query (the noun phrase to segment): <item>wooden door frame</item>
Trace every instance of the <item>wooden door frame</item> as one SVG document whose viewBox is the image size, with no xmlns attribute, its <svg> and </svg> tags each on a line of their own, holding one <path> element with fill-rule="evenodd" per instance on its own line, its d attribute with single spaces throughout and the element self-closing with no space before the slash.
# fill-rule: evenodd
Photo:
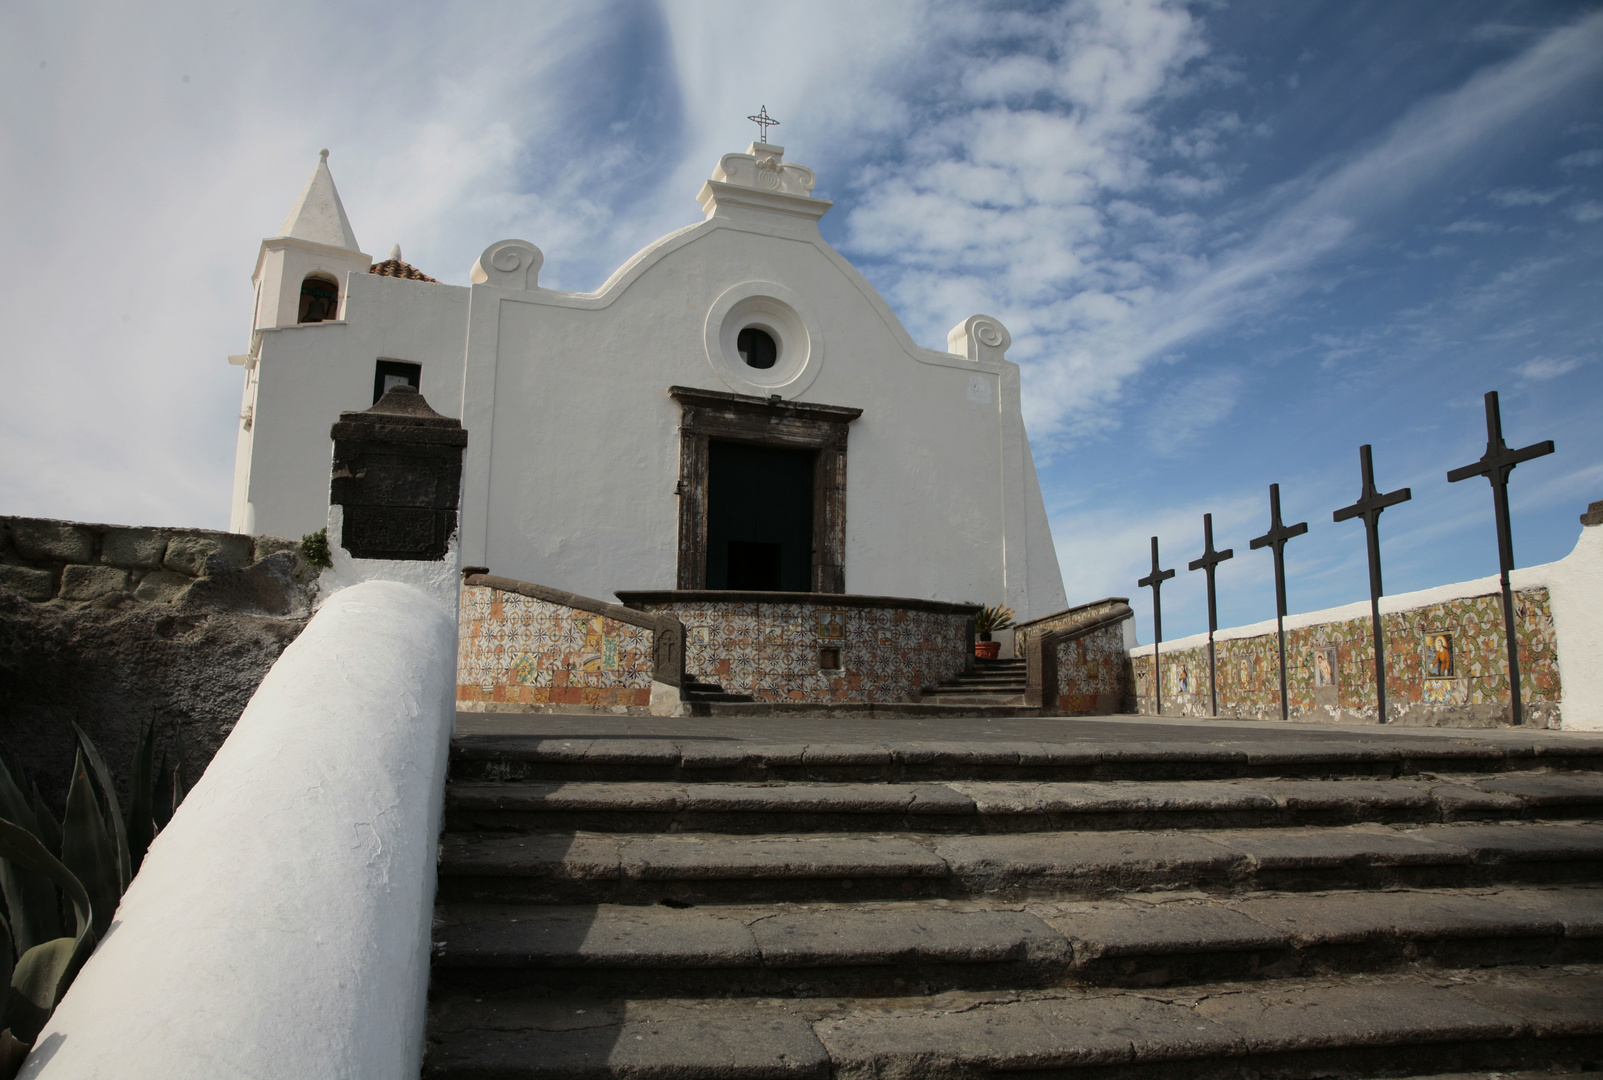
<svg viewBox="0 0 1603 1080">
<path fill-rule="evenodd" d="M 757 397 L 673 385 L 668 392 L 682 406 L 680 457 L 677 589 L 705 589 L 708 540 L 708 472 L 712 439 L 778 449 L 815 451 L 812 570 L 812 593 L 844 593 L 844 576 L 847 436 L 849 424 L 862 415 L 862 409 Z"/>
</svg>

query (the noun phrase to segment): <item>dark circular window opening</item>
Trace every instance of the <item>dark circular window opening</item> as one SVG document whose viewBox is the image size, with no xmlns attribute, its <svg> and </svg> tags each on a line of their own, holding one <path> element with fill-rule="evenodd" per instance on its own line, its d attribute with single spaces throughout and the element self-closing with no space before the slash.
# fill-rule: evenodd
<svg viewBox="0 0 1603 1080">
<path fill-rule="evenodd" d="M 753 327 L 749 327 L 740 331 L 737 340 L 737 349 L 742 360 L 750 367 L 757 369 L 771 369 L 777 360 L 777 346 L 772 336 L 763 330 Z"/>
</svg>

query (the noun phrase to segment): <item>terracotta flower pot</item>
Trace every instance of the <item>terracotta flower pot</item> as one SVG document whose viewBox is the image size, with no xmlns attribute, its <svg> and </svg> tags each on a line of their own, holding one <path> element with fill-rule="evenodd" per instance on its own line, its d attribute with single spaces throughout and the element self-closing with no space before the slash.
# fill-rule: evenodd
<svg viewBox="0 0 1603 1080">
<path fill-rule="evenodd" d="M 975 641 L 975 654 L 978 659 L 992 660 L 998 657 L 1001 642 L 993 641 Z"/>
</svg>

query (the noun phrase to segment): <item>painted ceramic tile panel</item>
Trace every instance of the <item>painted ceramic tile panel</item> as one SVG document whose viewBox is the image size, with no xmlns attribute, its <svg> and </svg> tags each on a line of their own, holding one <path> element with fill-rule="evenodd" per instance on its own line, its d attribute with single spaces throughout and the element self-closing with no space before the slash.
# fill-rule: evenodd
<svg viewBox="0 0 1603 1080">
<path fill-rule="evenodd" d="M 1065 712 L 1093 712 L 1112 695 L 1121 703 L 1131 692 L 1131 673 L 1130 662 L 1124 643 L 1124 627 L 1117 624 L 1060 644 L 1058 659 L 1058 706 Z"/>
<path fill-rule="evenodd" d="M 822 608 L 809 604 L 685 602 L 650 606 L 650 610 L 674 614 L 686 630 L 686 671 L 734 693 L 749 694 L 761 701 L 853 702 L 908 700 L 923 688 L 960 673 L 966 662 L 966 617 L 894 608 Z M 840 650 L 841 669 L 823 671 L 819 669 L 821 645 Z"/>
<path fill-rule="evenodd" d="M 1498 706 L 1509 702 L 1501 596 L 1489 594 L 1383 616 L 1389 712 L 1414 706 Z M 1374 642 L 1369 618 L 1362 618 L 1286 631 L 1288 701 L 1293 715 L 1332 708 L 1374 712 Z M 1217 642 L 1217 663 L 1220 712 L 1266 715 L 1279 713 L 1278 654 L 1274 634 Z M 1555 638 L 1547 590 L 1543 587 L 1515 594 L 1516 626 L 1520 655 L 1522 701 L 1539 707 L 1562 702 Z M 1163 712 L 1207 716 L 1209 708 L 1207 651 L 1205 646 L 1175 651 L 1160 650 Z M 1133 660 L 1137 695 L 1145 712 L 1153 709 L 1152 657 Z"/>
<path fill-rule="evenodd" d="M 541 705 L 650 706 L 653 632 L 649 629 L 515 593 L 482 587 L 467 587 L 462 590 L 458 674 L 458 700 L 465 702 L 499 702 Z"/>
</svg>

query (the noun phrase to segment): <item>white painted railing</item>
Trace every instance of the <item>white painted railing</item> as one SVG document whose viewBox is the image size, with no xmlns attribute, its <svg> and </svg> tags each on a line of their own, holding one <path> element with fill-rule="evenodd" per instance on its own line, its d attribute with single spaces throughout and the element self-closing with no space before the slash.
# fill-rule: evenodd
<svg viewBox="0 0 1603 1080">
<path fill-rule="evenodd" d="M 421 1064 L 441 799 L 454 713 L 456 619 L 438 595 L 394 581 L 367 581 L 335 592 L 273 667 L 207 771 L 154 844 L 118 910 L 114 924 L 41 1034 L 21 1076 L 49 1080 L 116 1077 L 120 1080 L 215 1080 L 343 1078 L 416 1080 Z"/>
</svg>

